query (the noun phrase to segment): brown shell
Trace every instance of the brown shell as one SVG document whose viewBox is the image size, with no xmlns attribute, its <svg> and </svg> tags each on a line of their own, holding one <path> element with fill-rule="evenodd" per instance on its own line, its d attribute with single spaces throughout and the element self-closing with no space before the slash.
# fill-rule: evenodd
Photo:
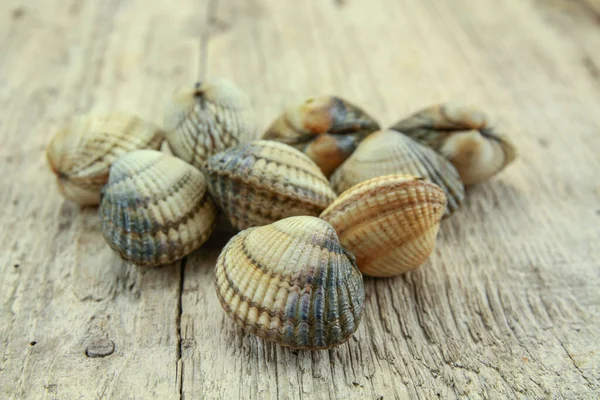
<svg viewBox="0 0 600 400">
<path fill-rule="evenodd" d="M 218 298 L 227 315 L 247 332 L 288 347 L 313 350 L 330 348 L 344 343 L 358 328 L 361 318 L 364 302 L 363 280 L 352 255 L 341 246 L 334 230 L 326 221 L 313 217 L 302 216 L 284 219 L 272 224 L 245 230 L 230 240 L 218 258 L 215 274 L 215 284 Z"/>
<path fill-rule="evenodd" d="M 361 141 L 369 134 L 379 129 L 379 124 L 370 116 L 356 106 L 340 98 L 332 96 L 326 96 L 315 98 L 310 98 L 300 105 L 291 107 L 275 120 L 263 136 L 263 139 L 276 140 L 291 145 L 307 154 L 321 169 L 326 177 L 330 176 L 352 153 Z"/>
<path fill-rule="evenodd" d="M 140 150 L 125 155 L 117 160 L 111 168 L 108 184 L 104 187 L 99 211 L 103 235 L 108 244 L 124 259 L 143 266 L 156 266 L 173 262 L 185 256 L 200 246 L 207 240 L 215 225 L 216 209 L 208 194 L 205 178 L 201 172 L 178 158 L 154 150 Z"/>
<path fill-rule="evenodd" d="M 87 115 L 74 117 L 70 123 L 53 137 L 47 147 L 46 152 L 47 160 L 51 169 L 56 175 L 60 192 L 65 198 L 83 205 L 95 205 L 99 203 L 101 188 L 107 183 L 110 165 L 121 155 L 139 149 L 158 149 L 163 141 L 163 131 L 158 127 L 135 116 L 121 113 L 113 113 L 105 115 Z"/>
<path fill-rule="evenodd" d="M 378 277 L 389 277 L 402 274 L 417 268 L 427 260 L 435 246 L 439 225 L 446 207 L 446 198 L 442 189 L 438 186 L 421 178 L 407 175 L 388 175 L 371 179 L 358 184 L 341 194 L 320 216 L 334 227 L 339 237 L 341 244 L 356 256 L 357 265 L 363 274 Z"/>
<path fill-rule="evenodd" d="M 456 170 L 450 162 L 430 148 L 421 144 L 402 134 L 391 130 L 383 130 L 375 133 L 366 138 L 352 155 L 331 177 L 331 185 L 338 194 L 359 183 L 375 177 L 393 174 L 405 174 L 420 177 L 435 183 L 443 189 L 448 200 L 445 216 L 450 215 L 461 206 L 464 199 L 464 186 Z"/>
<path fill-rule="evenodd" d="M 235 85 L 231 82 L 223 79 L 217 79 L 199 83 L 191 88 L 183 88 L 177 91 L 170 102 L 166 105 L 165 116 L 166 138 L 174 155 L 189 163 L 197 168 L 201 168 L 210 156 L 235 145 L 253 140 L 255 133 L 254 113 L 251 107 L 248 97 Z"/>
<path fill-rule="evenodd" d="M 500 135 L 490 126 L 488 117 L 480 109 L 448 103 L 435 105 L 422 110 L 397 123 L 390 128 L 403 133 L 433 149 L 444 156 L 453 163 L 466 186 L 489 179 L 508 165 L 516 158 L 516 147 L 504 136 Z"/>
<path fill-rule="evenodd" d="M 314 162 L 301 152 L 285 144 L 273 141 L 262 140 L 232 148 L 211 157 L 206 166 L 211 194 L 234 228 L 240 230 L 255 226 L 265 225 L 290 216 L 305 215 L 318 216 L 336 197 L 327 180 Z"/>
</svg>

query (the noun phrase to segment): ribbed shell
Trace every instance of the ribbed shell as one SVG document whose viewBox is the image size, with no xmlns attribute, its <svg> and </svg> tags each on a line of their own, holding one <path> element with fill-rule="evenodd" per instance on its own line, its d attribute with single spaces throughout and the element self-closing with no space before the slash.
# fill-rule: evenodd
<svg viewBox="0 0 600 400">
<path fill-rule="evenodd" d="M 46 152 L 47 160 L 51 169 L 57 176 L 57 182 L 60 191 L 65 198 L 83 205 L 94 205 L 99 203 L 101 188 L 107 183 L 110 165 L 121 155 L 139 149 L 159 149 L 163 139 L 163 132 L 153 124 L 146 122 L 135 116 L 119 113 L 114 113 L 106 115 L 86 115 L 73 118 L 70 124 L 56 134 L 49 143 Z"/>
<path fill-rule="evenodd" d="M 214 228 L 216 216 L 216 209 L 208 194 L 205 178 L 202 173 L 178 158 L 160 152 L 149 150 L 140 150 L 121 157 L 111 166 L 109 181 L 103 190 L 100 211 L 102 232 L 108 244 L 125 259 L 139 265 L 156 266 L 173 262 L 187 255 L 205 242 Z"/>
<path fill-rule="evenodd" d="M 438 186 L 421 178 L 407 175 L 389 175 L 371 179 L 356 185 L 343 193 L 321 214 L 321 218 L 330 223 L 336 231 L 343 246 L 355 254 L 357 265 L 363 274 L 378 277 L 389 277 L 399 275 L 415 269 L 425 262 L 434 249 L 440 222 L 446 207 L 446 198 L 442 189 Z"/>
<path fill-rule="evenodd" d="M 370 116 L 356 106 L 340 98 L 332 96 L 317 97 L 308 99 L 303 103 L 289 108 L 276 120 L 272 124 L 263 136 L 263 139 L 276 140 L 291 145 L 307 154 L 321 169 L 326 177 L 330 176 L 352 153 L 364 137 L 379 129 L 379 124 Z"/>
<path fill-rule="evenodd" d="M 177 91 L 165 108 L 165 116 L 166 138 L 174 155 L 200 169 L 210 156 L 240 143 L 248 142 L 254 139 L 255 131 L 255 117 L 248 98 L 235 84 L 222 78 L 199 83 L 192 88 L 184 88 Z"/>
<path fill-rule="evenodd" d="M 340 193 L 363 181 L 376 177 L 393 174 L 406 174 L 424 178 L 440 186 L 444 191 L 448 201 L 445 216 L 450 215 L 461 206 L 464 198 L 464 186 L 456 170 L 451 163 L 430 148 L 419 143 L 406 136 L 392 130 L 384 130 L 372 134 L 362 142 L 354 153 L 331 177 L 332 186 L 336 192 Z"/>
<path fill-rule="evenodd" d="M 466 186 L 488 179 L 500 171 L 516 158 L 516 150 L 513 144 L 505 137 L 496 133 L 489 125 L 488 117 L 482 111 L 475 108 L 448 103 L 432 106 L 420 111 L 397 123 L 390 128 L 403 133 L 420 142 L 429 146 L 452 162 Z"/>
<path fill-rule="evenodd" d="M 210 158 L 207 166 L 209 186 L 211 194 L 234 228 L 240 230 L 255 226 L 265 225 L 290 216 L 305 215 L 318 216 L 336 197 L 327 180 L 317 166 L 305 154 L 283 143 L 262 140 L 229 149 Z"/>
<path fill-rule="evenodd" d="M 314 217 L 291 217 L 266 226 L 247 229 L 230 240 L 218 258 L 215 274 L 215 284 L 218 297 L 226 313 L 247 332 L 288 347 L 304 349 L 327 349 L 344 343 L 358 328 L 361 318 L 364 301 L 363 280 L 351 254 L 341 247 L 334 229 L 326 222 Z"/>
</svg>

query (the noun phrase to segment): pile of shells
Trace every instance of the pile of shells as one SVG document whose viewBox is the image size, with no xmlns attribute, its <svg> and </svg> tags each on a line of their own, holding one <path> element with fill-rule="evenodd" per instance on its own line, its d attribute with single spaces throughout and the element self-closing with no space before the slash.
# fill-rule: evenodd
<svg viewBox="0 0 600 400">
<path fill-rule="evenodd" d="M 176 262 L 205 244 L 220 219 L 239 232 L 228 241 L 217 261 L 214 280 L 217 296 L 225 312 L 244 331 L 288 347 L 313 350 L 330 348 L 344 343 L 359 327 L 364 307 L 363 276 L 394 277 L 421 267 L 433 252 L 442 219 L 459 210 L 465 196 L 465 187 L 491 178 L 516 158 L 515 148 L 507 138 L 497 133 L 484 113 L 477 109 L 449 104 L 430 106 L 384 129 L 369 114 L 342 98 L 331 96 L 312 98 L 285 110 L 259 138 L 249 99 L 235 84 L 219 78 L 176 91 L 165 106 L 164 129 L 134 116 L 120 113 L 77 117 L 53 137 L 46 150 L 47 159 L 63 197 L 86 206 L 99 205 L 102 234 L 109 246 L 123 259 L 141 266 L 157 266 Z M 159 151 L 165 138 L 171 153 Z"/>
</svg>

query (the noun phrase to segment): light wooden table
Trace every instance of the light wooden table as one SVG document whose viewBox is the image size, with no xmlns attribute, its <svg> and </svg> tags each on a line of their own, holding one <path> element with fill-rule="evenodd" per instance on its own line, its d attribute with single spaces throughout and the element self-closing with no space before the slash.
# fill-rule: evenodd
<svg viewBox="0 0 600 400">
<path fill-rule="evenodd" d="M 598 398 L 600 387 L 600 5 L 599 0 L 311 0 L 163 0 L 2 0 L 0 8 L 0 398 L 92 399 L 297 398 L 423 398 Z M 220 309 L 212 284 L 217 245 L 197 251 L 183 262 L 157 269 L 138 269 L 120 261 L 102 241 L 95 209 L 81 209 L 60 197 L 43 155 L 46 142 L 64 120 L 74 113 L 114 110 L 130 111 L 160 123 L 164 99 L 177 87 L 209 76 L 230 78 L 251 95 L 262 129 L 286 106 L 313 94 L 338 94 L 358 104 L 387 124 L 431 103 L 452 100 L 478 104 L 492 114 L 521 150 L 519 160 L 495 179 L 471 189 L 463 209 L 443 223 L 436 252 L 422 270 L 391 280 L 366 280 L 367 301 L 362 325 L 350 342 L 332 351 L 312 352 L 292 351 L 240 334 Z"/>
</svg>

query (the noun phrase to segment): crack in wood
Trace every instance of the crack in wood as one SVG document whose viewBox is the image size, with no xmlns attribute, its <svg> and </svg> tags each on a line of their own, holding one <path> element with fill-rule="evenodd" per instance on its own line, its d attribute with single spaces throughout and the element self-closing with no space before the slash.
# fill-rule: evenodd
<svg viewBox="0 0 600 400">
<path fill-rule="evenodd" d="M 554 335 L 561 346 L 565 352 L 575 368 L 579 373 L 582 378 L 586 381 L 588 386 L 593 389 L 595 389 L 595 385 L 593 385 L 593 384 L 583 372 L 571 354 L 567 349 L 563 341 L 556 335 Z"/>
<path fill-rule="evenodd" d="M 231 29 L 231 23 L 228 22 L 221 19 L 217 16 L 217 11 L 219 3 L 219 0 L 209 0 L 207 7 L 206 27 L 203 31 L 200 38 L 200 53 L 199 51 L 200 58 L 199 63 L 200 69 L 198 72 L 198 81 L 206 79 L 208 60 L 208 49 L 211 40 Z"/>
<path fill-rule="evenodd" d="M 183 385 L 185 376 L 184 373 L 184 364 L 182 358 L 184 342 L 181 326 L 183 313 L 183 301 L 185 278 L 185 270 L 187 262 L 187 257 L 184 257 L 179 264 L 179 286 L 177 308 L 176 324 L 177 334 L 177 351 L 175 368 L 177 372 L 179 385 L 178 390 L 180 400 L 184 398 L 184 390 Z"/>
</svg>

